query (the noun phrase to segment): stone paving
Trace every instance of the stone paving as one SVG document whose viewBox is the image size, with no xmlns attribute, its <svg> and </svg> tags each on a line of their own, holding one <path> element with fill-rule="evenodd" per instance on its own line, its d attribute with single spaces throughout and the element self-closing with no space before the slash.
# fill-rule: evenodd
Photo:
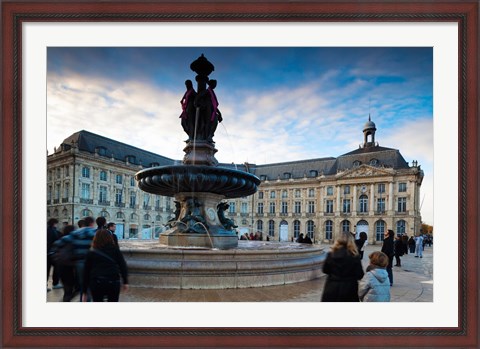
<svg viewBox="0 0 480 349">
<path fill-rule="evenodd" d="M 201 290 L 187 290 L 142 288 L 131 285 L 128 291 L 120 295 L 120 302 L 320 302 L 325 280 L 324 276 L 314 280 L 287 285 L 263 287 L 257 288 Z M 433 302 L 433 247 L 426 247 L 422 258 L 415 258 L 413 254 L 404 255 L 401 259 L 402 267 L 393 267 L 394 277 L 394 283 L 391 289 L 391 302 Z M 47 293 L 47 302 L 61 302 L 63 294 L 63 289 L 55 289 Z M 373 251 L 381 249 L 381 245 L 367 245 L 363 262 L 365 269 L 368 264 L 368 255 Z M 79 301 L 77 296 L 73 301 Z"/>
</svg>

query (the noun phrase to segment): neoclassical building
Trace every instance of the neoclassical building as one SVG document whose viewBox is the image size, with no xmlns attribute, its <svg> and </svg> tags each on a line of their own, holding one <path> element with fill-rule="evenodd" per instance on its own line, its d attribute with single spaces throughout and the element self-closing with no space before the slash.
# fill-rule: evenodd
<svg viewBox="0 0 480 349">
<path fill-rule="evenodd" d="M 392 229 L 398 234 L 404 233 L 411 235 L 418 232 L 421 226 L 420 199 L 420 189 L 424 174 L 416 160 L 409 165 L 398 150 L 380 146 L 375 140 L 376 125 L 369 119 L 363 129 L 363 143 L 359 148 L 336 158 L 332 157 L 262 165 L 248 164 L 236 165 L 237 169 L 253 173 L 261 179 L 258 192 L 250 197 L 229 200 L 229 217 L 235 220 L 239 233 L 260 231 L 263 236 L 275 241 L 290 241 L 302 233 L 307 234 L 316 242 L 332 242 L 341 231 L 366 232 L 370 243 L 382 242 L 386 229 Z M 115 222 L 121 238 L 151 238 L 154 230 L 156 236 L 172 213 L 173 198 L 154 196 L 141 192 L 136 185 L 133 175 L 142 168 L 172 164 L 176 161 L 85 131 L 80 131 L 67 138 L 53 154 L 48 156 L 47 217 L 57 217 L 62 222 L 71 222 L 87 215 L 97 216 L 102 215 Z M 234 165 L 220 164 L 219 166 L 231 167 Z"/>
</svg>

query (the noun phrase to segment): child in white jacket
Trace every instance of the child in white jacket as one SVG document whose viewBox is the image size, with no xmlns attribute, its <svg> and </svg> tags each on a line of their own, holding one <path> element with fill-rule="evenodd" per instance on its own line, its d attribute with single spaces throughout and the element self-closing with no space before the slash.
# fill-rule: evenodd
<svg viewBox="0 0 480 349">
<path fill-rule="evenodd" d="M 386 269 L 389 261 L 387 255 L 379 251 L 375 251 L 369 255 L 370 263 L 366 270 L 367 272 L 360 282 L 358 292 L 360 301 L 367 302 L 390 302 L 390 283 Z"/>
</svg>

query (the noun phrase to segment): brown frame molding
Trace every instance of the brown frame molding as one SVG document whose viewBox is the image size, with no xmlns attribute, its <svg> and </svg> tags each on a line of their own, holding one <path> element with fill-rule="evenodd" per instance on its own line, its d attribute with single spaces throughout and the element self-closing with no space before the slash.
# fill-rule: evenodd
<svg viewBox="0 0 480 349">
<path fill-rule="evenodd" d="M 272 1 L 237 3 L 231 1 L 189 2 L 138 1 L 120 2 L 73 2 L 59 1 L 43 2 L 31 0 L 5 0 L 2 4 L 2 96 L 3 100 L 0 139 L 2 147 L 1 202 L 2 209 L 1 228 L 2 269 L 1 273 L 2 291 L 2 347 L 88 347 L 103 346 L 135 347 L 150 346 L 257 347 L 319 347 L 323 346 L 338 347 L 380 347 L 395 346 L 475 348 L 479 347 L 478 258 L 479 245 L 478 232 L 479 157 L 478 86 L 478 24 L 479 4 L 477 0 L 439 1 L 383 1 L 328 2 L 311 0 L 302 2 Z M 32 21 L 130 21 L 134 22 L 157 21 L 266 21 L 285 22 L 307 21 L 339 21 L 346 22 L 371 21 L 386 22 L 397 21 L 456 22 L 459 26 L 459 142 L 458 146 L 459 158 L 459 229 L 458 233 L 459 249 L 458 271 L 459 275 L 459 324 L 458 328 L 277 328 L 176 328 L 172 329 L 152 328 L 105 328 L 22 328 L 21 266 L 22 196 L 22 176 L 22 125 L 21 94 L 22 60 L 21 43 L 22 23 Z"/>
</svg>

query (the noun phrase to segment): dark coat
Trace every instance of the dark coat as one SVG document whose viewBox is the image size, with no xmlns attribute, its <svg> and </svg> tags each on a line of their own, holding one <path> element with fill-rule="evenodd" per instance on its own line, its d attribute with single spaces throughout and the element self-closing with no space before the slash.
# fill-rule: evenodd
<svg viewBox="0 0 480 349">
<path fill-rule="evenodd" d="M 402 241 L 402 240 L 399 239 L 394 241 L 394 252 L 395 256 L 403 256 L 405 251 L 404 249 L 404 245 Z"/>
<path fill-rule="evenodd" d="M 362 279 L 364 273 L 359 256 L 353 256 L 345 249 L 341 249 L 334 252 L 329 252 L 323 267 L 323 272 L 328 275 L 325 285 L 322 297 L 322 302 L 358 302 L 358 280 Z"/>
<path fill-rule="evenodd" d="M 98 277 L 101 277 L 113 280 L 119 280 L 121 275 L 124 284 L 128 284 L 128 271 L 126 263 L 122 254 L 118 248 L 113 246 L 101 249 L 100 252 L 110 257 L 110 259 L 92 250 L 88 251 L 85 259 L 84 278 L 84 285 L 88 285 L 93 280 Z"/>
<path fill-rule="evenodd" d="M 384 239 L 382 247 L 381 252 L 385 253 L 390 259 L 392 259 L 394 255 L 394 243 L 393 236 L 390 236 Z"/>
</svg>

